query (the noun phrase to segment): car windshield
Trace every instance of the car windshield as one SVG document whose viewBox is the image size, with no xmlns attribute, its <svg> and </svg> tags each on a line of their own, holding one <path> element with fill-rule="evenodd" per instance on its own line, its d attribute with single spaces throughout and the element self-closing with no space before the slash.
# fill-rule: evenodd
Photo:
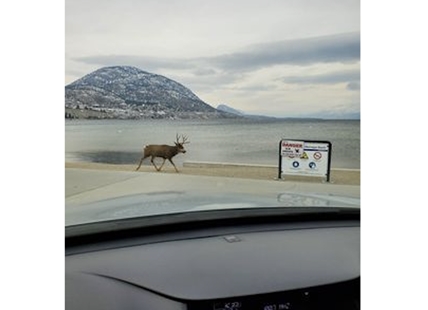
<svg viewBox="0 0 428 310">
<path fill-rule="evenodd" d="M 360 208 L 360 1 L 221 1 L 202 2 L 187 0 L 177 2 L 116 0 L 110 1 L 65 0 L 65 226 L 134 218 L 149 218 L 154 215 L 193 214 L 201 211 L 282 208 Z"/>
</svg>

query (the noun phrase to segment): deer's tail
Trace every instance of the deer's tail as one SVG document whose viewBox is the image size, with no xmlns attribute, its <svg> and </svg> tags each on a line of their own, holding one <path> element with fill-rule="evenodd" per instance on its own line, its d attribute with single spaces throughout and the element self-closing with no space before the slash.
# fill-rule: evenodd
<svg viewBox="0 0 428 310">
<path fill-rule="evenodd" d="M 143 161 L 146 157 L 145 158 L 144 150 L 146 149 L 147 145 L 144 145 L 143 148 L 143 156 L 142 156 L 138 166 L 136 169 L 136 171 L 140 169 L 139 168 L 141 167 Z"/>
</svg>

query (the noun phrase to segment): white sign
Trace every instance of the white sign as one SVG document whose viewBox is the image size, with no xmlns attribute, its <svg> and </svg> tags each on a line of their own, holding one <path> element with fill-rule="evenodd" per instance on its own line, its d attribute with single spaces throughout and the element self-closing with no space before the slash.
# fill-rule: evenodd
<svg viewBox="0 0 428 310">
<path fill-rule="evenodd" d="M 311 142 L 288 140 L 281 140 L 280 145 L 280 149 L 281 161 L 280 166 L 281 170 L 281 174 L 296 175 L 301 175 L 325 177 L 329 177 L 329 165 L 331 144 L 328 142 L 317 142 L 309 141 Z"/>
</svg>

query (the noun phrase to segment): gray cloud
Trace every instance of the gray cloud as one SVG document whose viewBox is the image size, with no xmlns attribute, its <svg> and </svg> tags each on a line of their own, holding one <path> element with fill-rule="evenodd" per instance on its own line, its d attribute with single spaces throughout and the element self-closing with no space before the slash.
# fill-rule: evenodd
<svg viewBox="0 0 428 310">
<path fill-rule="evenodd" d="M 349 33 L 336 35 L 294 40 L 289 40 L 256 45 L 249 47 L 247 51 L 217 57 L 207 60 L 211 63 L 225 70 L 253 70 L 268 66 L 281 64 L 298 65 L 308 65 L 316 63 L 349 62 L 359 61 L 360 57 L 360 37 L 359 33 Z"/>
<path fill-rule="evenodd" d="M 106 66 L 119 65 L 125 65 L 134 66 L 139 68 L 143 70 L 151 71 L 155 72 L 163 68 L 183 70 L 195 69 L 195 65 L 192 65 L 188 60 L 180 59 L 149 57 L 144 56 L 124 55 L 93 55 L 95 56 L 78 57 L 73 59 L 73 60 L 87 64 L 94 65 Z"/>
<path fill-rule="evenodd" d="M 347 88 L 349 90 L 355 91 L 359 91 L 360 89 L 360 83 L 359 81 L 357 82 L 352 82 L 348 83 Z"/>
<path fill-rule="evenodd" d="M 198 76 L 202 76 L 213 75 L 217 73 L 214 69 L 209 68 L 203 69 L 205 68 L 197 68 L 197 69 L 193 71 L 194 75 Z"/>
<path fill-rule="evenodd" d="M 245 75 L 240 73 L 230 73 L 232 74 L 222 73 L 222 72 L 210 75 L 204 75 L 184 76 L 179 73 L 175 73 L 171 72 L 173 73 L 168 74 L 168 77 L 190 87 L 193 90 L 197 92 L 201 91 L 205 92 L 218 91 L 216 90 L 227 88 L 236 81 L 239 81 L 243 79 Z"/>
<path fill-rule="evenodd" d="M 360 33 L 348 33 L 335 35 L 310 38 L 306 39 L 290 40 L 260 44 L 247 47 L 244 51 L 212 57 L 182 59 L 149 57 L 145 56 L 127 55 L 101 55 L 75 58 L 74 60 L 88 64 L 105 66 L 110 65 L 130 65 L 138 67 L 144 70 L 154 71 L 155 72 L 162 69 L 189 70 L 196 75 L 203 75 L 216 74 L 217 70 L 228 72 L 246 72 L 256 70 L 265 67 L 284 64 L 304 66 L 319 63 L 346 62 L 357 62 L 360 58 Z"/>
<path fill-rule="evenodd" d="M 357 84 L 359 84 L 360 76 L 360 70 L 347 70 L 345 71 L 340 71 L 323 74 L 312 75 L 298 76 L 293 76 L 285 77 L 281 79 L 284 83 L 291 84 L 327 84 L 348 83 L 348 88 L 356 87 Z M 353 88 L 354 90 L 358 88 Z"/>
</svg>

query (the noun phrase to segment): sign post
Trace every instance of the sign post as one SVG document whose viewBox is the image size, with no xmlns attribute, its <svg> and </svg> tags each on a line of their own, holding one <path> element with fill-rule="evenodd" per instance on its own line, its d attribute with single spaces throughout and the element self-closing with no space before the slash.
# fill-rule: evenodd
<svg viewBox="0 0 428 310">
<path fill-rule="evenodd" d="M 330 182 L 330 171 L 332 144 L 328 141 L 322 141 L 282 139 L 279 144 L 279 161 L 278 178 L 282 179 L 283 175 L 292 175 L 325 177 L 327 182 Z"/>
</svg>

